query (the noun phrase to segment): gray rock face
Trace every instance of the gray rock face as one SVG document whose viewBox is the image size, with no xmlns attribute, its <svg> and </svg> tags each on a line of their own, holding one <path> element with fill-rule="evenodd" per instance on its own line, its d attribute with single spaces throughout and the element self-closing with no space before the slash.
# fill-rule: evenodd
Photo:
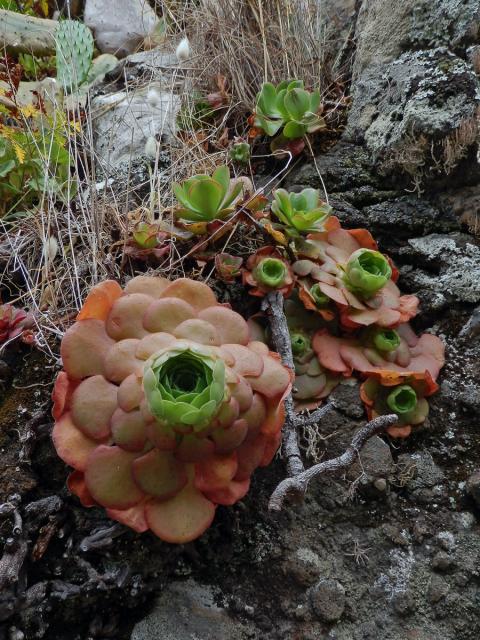
<svg viewBox="0 0 480 640">
<path fill-rule="evenodd" d="M 479 104 L 478 79 L 470 65 L 444 48 L 430 50 L 407 52 L 392 62 L 381 66 L 375 65 L 364 70 L 354 86 L 353 103 L 349 118 L 346 137 L 350 139 L 363 139 L 369 151 L 385 172 L 397 171 L 419 177 L 437 172 L 449 173 L 454 169 L 476 141 L 477 135 L 476 111 Z"/>
<path fill-rule="evenodd" d="M 171 583 L 160 596 L 152 612 L 134 627 L 131 640 L 225 640 L 229 638 L 237 640 L 253 640 L 259 637 L 251 634 L 246 626 L 233 621 L 229 617 L 226 610 L 216 605 L 213 592 L 210 587 L 198 584 L 192 580 L 184 582 Z"/>
<path fill-rule="evenodd" d="M 474 500 L 479 507 L 480 505 L 480 471 L 476 471 L 468 478 L 466 487 L 468 492 Z"/>
<path fill-rule="evenodd" d="M 436 267 L 438 274 L 429 273 L 421 269 L 417 269 L 406 277 L 407 282 L 419 291 L 427 290 L 441 294 L 457 301 L 472 303 L 478 303 L 480 299 L 480 247 L 472 243 L 470 237 L 462 234 L 432 234 L 421 238 L 415 238 L 408 241 L 413 251 L 406 249 L 403 253 L 428 266 Z"/>
<path fill-rule="evenodd" d="M 86 0 L 84 14 L 84 21 L 94 32 L 97 47 L 104 53 L 111 53 L 121 57 L 133 52 L 142 42 L 144 38 L 152 32 L 158 20 L 157 16 L 146 0 Z"/>
<path fill-rule="evenodd" d="M 403 0 L 399 2 L 395 0 L 367 0 L 361 3 L 357 24 L 357 48 L 354 66 L 354 78 L 358 77 L 366 68 L 392 61 L 407 49 L 414 49 L 447 46 L 452 50 L 463 49 L 469 44 L 474 42 L 477 36 L 480 17 L 480 6 L 477 0 Z"/>
</svg>

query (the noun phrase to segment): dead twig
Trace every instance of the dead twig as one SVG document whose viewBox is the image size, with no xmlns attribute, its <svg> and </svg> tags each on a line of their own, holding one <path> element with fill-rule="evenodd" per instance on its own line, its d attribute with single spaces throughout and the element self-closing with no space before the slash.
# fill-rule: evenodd
<svg viewBox="0 0 480 640">
<path fill-rule="evenodd" d="M 269 502 L 269 510 L 280 511 L 287 496 L 294 494 L 298 496 L 303 496 L 311 479 L 321 474 L 335 472 L 349 467 L 355 460 L 359 452 L 369 438 L 397 422 L 398 418 L 395 414 L 379 416 L 357 431 L 352 440 L 351 444 L 341 456 L 315 465 L 306 470 L 300 452 L 298 436 L 298 429 L 319 422 L 334 405 L 330 403 L 305 416 L 300 416 L 296 414 L 291 392 L 285 399 L 286 416 L 283 432 L 283 452 L 287 462 L 287 470 L 289 477 L 282 481 L 273 492 Z M 278 292 L 271 292 L 262 300 L 262 309 L 266 314 L 270 325 L 273 343 L 285 366 L 294 372 L 294 364 L 289 331 L 287 322 L 283 309 L 283 296 Z"/>
<path fill-rule="evenodd" d="M 113 526 L 99 530 L 84 538 L 80 543 L 80 550 L 83 552 L 87 552 L 93 550 L 102 549 L 111 546 L 113 539 L 125 533 L 127 530 L 122 524 L 114 524 Z"/>
<path fill-rule="evenodd" d="M 395 414 L 390 414 L 377 417 L 358 430 L 355 434 L 350 445 L 343 454 L 335 458 L 323 462 L 313 466 L 294 477 L 287 478 L 280 483 L 273 492 L 269 502 L 269 510 L 274 511 L 280 511 L 286 498 L 290 495 L 294 494 L 299 495 L 304 495 L 310 481 L 317 476 L 327 473 L 332 473 L 347 469 L 354 462 L 365 443 L 374 435 L 381 432 L 398 421 L 398 416 Z"/>
</svg>

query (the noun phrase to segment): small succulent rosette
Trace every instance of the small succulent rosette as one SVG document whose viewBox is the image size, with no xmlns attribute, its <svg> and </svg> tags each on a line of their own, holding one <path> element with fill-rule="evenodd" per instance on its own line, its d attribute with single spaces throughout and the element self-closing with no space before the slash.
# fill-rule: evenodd
<svg viewBox="0 0 480 640">
<path fill-rule="evenodd" d="M 271 207 L 272 212 L 279 222 L 277 226 L 283 229 L 288 236 L 292 238 L 297 238 L 312 233 L 323 231 L 325 223 L 331 214 L 332 208 L 321 200 L 318 189 L 306 188 L 298 193 L 290 193 L 283 189 L 278 189 L 273 192 L 274 198 Z"/>
<path fill-rule="evenodd" d="M 19 338 L 27 344 L 33 344 L 36 340 L 34 332 L 35 322 L 32 314 L 7 303 L 5 304 L 0 304 L 0 343 Z"/>
<path fill-rule="evenodd" d="M 361 397 L 366 406 L 369 420 L 381 415 L 393 413 L 399 415 L 397 424 L 386 429 L 389 435 L 395 438 L 404 438 L 409 436 L 414 428 L 422 424 L 428 415 L 429 411 L 429 405 L 426 398 L 438 390 L 438 386 L 427 370 L 424 374 L 401 374 L 386 371 L 376 373 L 367 378 L 361 386 Z"/>
<path fill-rule="evenodd" d="M 278 251 L 273 247 L 267 246 L 261 248 L 254 254 L 249 257 L 246 263 L 246 268 L 242 270 L 243 283 L 254 288 L 249 291 L 250 295 L 262 297 L 272 291 L 279 291 L 284 297 L 288 297 L 292 292 L 295 282 L 291 266 L 288 260 Z"/>
<path fill-rule="evenodd" d="M 225 220 L 234 210 L 236 201 L 244 187 L 244 183 L 239 180 L 231 180 L 229 169 L 225 164 L 215 170 L 211 176 L 204 174 L 196 175 L 188 179 L 181 184 L 173 183 L 173 191 L 180 205 L 175 211 L 175 216 L 183 221 L 191 223 L 207 223 L 217 220 Z"/>
<path fill-rule="evenodd" d="M 375 324 L 382 327 L 394 327 L 409 320 L 416 315 L 418 307 L 418 297 L 410 295 L 402 295 L 395 283 L 398 273 L 389 259 L 379 252 L 376 244 L 369 232 L 363 229 L 348 230 L 342 229 L 336 217 L 330 217 L 326 224 L 326 230 L 322 233 L 311 234 L 307 240 L 298 242 L 298 252 L 303 258 L 298 260 L 292 265 L 294 273 L 302 284 L 302 299 L 309 309 L 319 305 L 316 301 L 320 292 L 337 306 L 342 324 L 347 330 Z"/>
<path fill-rule="evenodd" d="M 85 506 L 101 505 L 110 517 L 140 532 L 149 529 L 166 542 L 183 543 L 199 537 L 211 525 L 217 505 L 232 505 L 247 493 L 253 471 L 271 461 L 279 445 L 284 417 L 284 398 L 291 388 L 292 376 L 265 344 L 251 340 L 247 321 L 227 306 L 218 303 L 211 289 L 202 283 L 182 278 L 172 282 L 160 277 L 139 276 L 130 281 L 123 291 L 116 282 L 108 281 L 93 287 L 73 326 L 65 333 L 61 347 L 64 370 L 58 375 L 53 392 L 55 425 L 53 431 L 53 441 L 59 456 L 74 469 L 68 480 L 68 486 Z"/>
<path fill-rule="evenodd" d="M 253 125 L 271 137 L 280 133 L 284 139 L 296 139 L 325 127 L 325 120 L 317 113 L 320 109 L 321 99 L 319 91 L 310 92 L 304 89 L 304 84 L 301 80 L 283 81 L 277 86 L 270 83 L 264 83 L 257 97 Z"/>
<path fill-rule="evenodd" d="M 399 326 L 396 330 L 379 327 L 372 327 L 366 336 L 354 337 L 340 337 L 331 335 L 326 329 L 320 329 L 315 335 L 313 341 L 313 347 L 322 366 L 335 373 L 348 377 L 355 371 L 365 376 L 384 371 L 405 375 L 412 373 L 421 375 L 427 372 L 435 381 L 445 361 L 445 349 L 444 344 L 437 336 L 427 333 L 417 336 L 407 323 Z"/>
</svg>

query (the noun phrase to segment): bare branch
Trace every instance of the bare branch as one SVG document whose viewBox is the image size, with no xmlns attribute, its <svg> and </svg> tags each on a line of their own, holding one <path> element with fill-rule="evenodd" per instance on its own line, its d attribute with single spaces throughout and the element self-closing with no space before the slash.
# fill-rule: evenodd
<svg viewBox="0 0 480 640">
<path fill-rule="evenodd" d="M 283 309 L 283 296 L 278 292 L 269 292 L 262 301 L 262 308 L 265 312 L 269 320 L 274 345 L 281 358 L 284 365 L 294 372 L 294 364 L 289 331 L 287 321 Z M 299 447 L 297 429 L 297 418 L 291 392 L 285 399 L 286 418 L 283 430 L 283 438 L 282 447 L 286 459 L 287 469 L 290 476 L 295 476 L 305 471 Z"/>
<path fill-rule="evenodd" d="M 378 433 L 384 430 L 398 421 L 398 416 L 394 414 L 380 416 L 371 421 L 357 431 L 354 436 L 350 445 L 343 454 L 337 457 L 323 462 L 313 466 L 294 477 L 287 478 L 280 483 L 274 491 L 269 502 L 269 510 L 274 511 L 280 511 L 286 498 L 291 495 L 304 495 L 310 480 L 324 473 L 331 473 L 346 469 L 354 462 L 360 451 L 369 438 Z"/>
</svg>

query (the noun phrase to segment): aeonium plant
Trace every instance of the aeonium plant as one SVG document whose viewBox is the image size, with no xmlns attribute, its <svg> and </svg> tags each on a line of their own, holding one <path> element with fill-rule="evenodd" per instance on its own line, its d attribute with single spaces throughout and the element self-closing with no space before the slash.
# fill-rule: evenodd
<svg viewBox="0 0 480 640">
<path fill-rule="evenodd" d="M 258 250 L 247 259 L 246 266 L 242 271 L 243 283 L 255 287 L 248 292 L 252 295 L 262 297 L 272 291 L 278 291 L 287 298 L 293 289 L 295 281 L 289 261 L 278 251 L 274 247 L 266 246 Z"/>
<path fill-rule="evenodd" d="M 73 470 L 67 484 L 85 506 L 102 505 L 110 517 L 140 532 L 150 529 L 163 540 L 174 543 L 183 543 L 197 538 L 211 525 L 217 504 L 232 505 L 248 492 L 252 471 L 270 462 L 279 444 L 284 417 L 283 399 L 292 386 L 291 374 L 280 362 L 280 358 L 265 345 L 251 340 L 248 325 L 240 315 L 218 303 L 211 289 L 205 284 L 184 278 L 172 282 L 159 277 L 140 276 L 130 281 L 123 291 L 115 281 L 107 281 L 93 288 L 73 325 L 65 334 L 61 347 L 64 370 L 58 375 L 53 392 L 55 424 L 52 439 L 59 455 Z"/>
<path fill-rule="evenodd" d="M 409 436 L 413 429 L 424 423 L 429 413 L 429 405 L 426 398 L 436 392 L 438 387 L 428 371 L 416 374 L 398 374 L 383 372 L 375 374 L 367 378 L 361 387 L 361 397 L 367 408 L 367 412 L 370 419 L 392 412 L 397 414 L 398 418 L 397 424 L 388 428 L 389 435 L 396 438 L 404 438 Z"/>
<path fill-rule="evenodd" d="M 215 170 L 211 176 L 203 174 L 196 175 L 188 179 L 181 184 L 173 183 L 173 191 L 180 205 L 175 211 L 176 217 L 187 222 L 198 223 L 211 222 L 215 220 L 225 220 L 234 210 L 234 203 L 243 189 L 243 182 L 230 180 L 230 171 L 226 165 L 222 165 Z"/>
<path fill-rule="evenodd" d="M 271 207 L 271 211 L 280 222 L 282 227 L 288 236 L 294 238 L 311 233 L 323 231 L 323 224 L 330 216 L 332 208 L 320 199 L 320 195 L 318 190 L 311 188 L 306 188 L 298 193 L 290 193 L 283 189 L 278 189 L 273 192 L 274 198 Z"/>
<path fill-rule="evenodd" d="M 270 83 L 263 84 L 256 100 L 255 115 L 253 120 L 254 126 L 264 131 L 267 135 L 272 137 L 279 133 L 286 139 L 296 139 L 325 127 L 325 120 L 318 114 L 321 100 L 319 91 L 310 92 L 304 89 L 304 82 L 299 80 L 285 81 L 276 86 Z"/>
</svg>

